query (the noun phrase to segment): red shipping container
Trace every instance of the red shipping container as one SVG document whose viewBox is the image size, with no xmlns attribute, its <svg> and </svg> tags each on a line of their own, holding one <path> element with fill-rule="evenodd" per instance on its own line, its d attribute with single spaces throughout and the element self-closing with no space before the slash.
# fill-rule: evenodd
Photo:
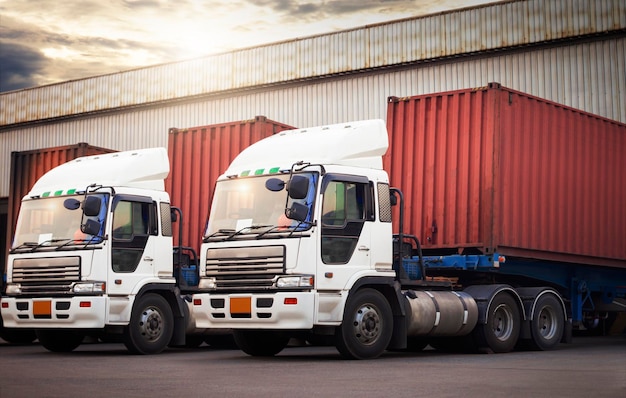
<svg viewBox="0 0 626 398">
<path fill-rule="evenodd" d="M 10 189 L 9 193 L 7 230 L 5 246 L 7 253 L 12 241 L 22 198 L 26 196 L 37 180 L 47 172 L 57 166 L 79 157 L 115 152 L 114 150 L 110 149 L 92 146 L 86 143 L 77 143 L 79 144 L 18 152 L 12 152 L 11 157 L 10 184 Z M 2 260 L 3 270 L 6 259 L 4 254 Z"/>
<path fill-rule="evenodd" d="M 511 256 L 626 268 L 626 125 L 618 122 L 503 87 L 495 82 L 486 87 L 401 98 L 389 97 L 387 123 L 390 136 L 390 148 L 384 158 L 384 166 L 390 175 L 391 184 L 403 190 L 405 198 L 405 232 L 416 235 L 426 250 L 495 253 Z"/>
<path fill-rule="evenodd" d="M 169 129 L 168 150 L 171 171 L 165 182 L 166 190 L 170 195 L 172 205 L 180 208 L 183 214 L 182 233 L 183 246 L 191 247 L 198 252 L 207 221 L 215 183 L 218 177 L 224 173 L 230 163 L 243 149 L 260 140 L 278 132 L 295 128 L 284 124 L 270 120 L 263 116 L 258 116 L 253 119 L 184 129 L 173 128 Z M 178 243 L 178 226 L 174 232 L 175 243 Z"/>
</svg>

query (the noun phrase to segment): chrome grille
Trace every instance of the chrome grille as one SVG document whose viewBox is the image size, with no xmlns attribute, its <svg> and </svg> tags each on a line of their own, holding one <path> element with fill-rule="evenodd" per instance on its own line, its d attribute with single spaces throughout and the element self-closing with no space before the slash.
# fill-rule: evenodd
<svg viewBox="0 0 626 398">
<path fill-rule="evenodd" d="M 268 246 L 264 247 L 223 248 L 207 250 L 206 277 L 215 277 L 217 289 L 239 288 L 250 289 L 267 288 L 271 287 L 276 276 L 284 273 L 285 263 L 285 246 Z"/>
<path fill-rule="evenodd" d="M 70 293 L 72 283 L 80 280 L 80 257 L 76 256 L 71 257 L 38 258 L 22 259 L 14 259 L 13 264 L 12 279 L 14 283 L 20 283 L 22 287 L 22 294 L 47 293 Z"/>
</svg>

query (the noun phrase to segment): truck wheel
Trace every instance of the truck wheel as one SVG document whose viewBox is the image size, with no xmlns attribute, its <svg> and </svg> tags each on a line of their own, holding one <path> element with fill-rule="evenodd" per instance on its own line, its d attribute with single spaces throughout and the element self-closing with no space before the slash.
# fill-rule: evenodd
<svg viewBox="0 0 626 398">
<path fill-rule="evenodd" d="M 531 348 L 538 350 L 548 350 L 552 349 L 560 343 L 563 334 L 565 321 L 562 308 L 557 298 L 550 294 L 540 296 L 535 305 L 535 309 L 531 323 L 531 336 L 532 334 Z"/>
<path fill-rule="evenodd" d="M 234 330 L 233 333 L 234 340 L 237 345 L 242 351 L 251 356 L 270 357 L 275 355 L 282 351 L 287 345 L 290 338 L 289 334 L 279 331 L 251 330 Z"/>
<path fill-rule="evenodd" d="M 43 329 L 38 329 L 36 332 L 36 336 L 43 347 L 52 352 L 71 352 L 81 344 L 85 336 L 84 333 L 74 330 Z"/>
<path fill-rule="evenodd" d="M 124 344 L 131 353 L 138 354 L 155 354 L 161 352 L 168 346 L 173 334 L 173 313 L 167 301 L 161 296 L 157 294 L 147 294 L 138 299 L 133 308 L 129 325 L 125 328 L 124 335 Z"/>
<path fill-rule="evenodd" d="M 0 338 L 11 344 L 18 345 L 23 345 L 32 343 L 36 339 L 36 335 L 34 330 L 30 329 L 18 328 L 5 328 L 2 323 L 2 319 L 0 316 Z"/>
<path fill-rule="evenodd" d="M 390 305 L 381 293 L 373 289 L 361 289 L 349 298 L 345 308 L 343 322 L 336 330 L 336 348 L 345 359 L 368 359 L 380 356 L 386 349 L 392 337 L 393 325 L 393 318 Z"/>
<path fill-rule="evenodd" d="M 494 297 L 488 310 L 486 324 L 478 324 L 474 330 L 475 337 L 481 346 L 491 349 L 494 353 L 502 353 L 511 351 L 517 343 L 519 337 L 521 326 L 521 321 L 519 309 L 514 299 L 508 293 L 499 293 Z"/>
</svg>

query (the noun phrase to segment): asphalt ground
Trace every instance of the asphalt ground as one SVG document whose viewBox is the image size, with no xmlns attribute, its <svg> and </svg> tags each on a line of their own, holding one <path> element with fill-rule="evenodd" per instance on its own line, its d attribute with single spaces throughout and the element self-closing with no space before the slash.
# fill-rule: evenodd
<svg viewBox="0 0 626 398">
<path fill-rule="evenodd" d="M 562 397 L 626 398 L 626 335 L 608 337 L 575 337 L 572 344 L 561 344 L 555 350 L 547 352 L 520 351 L 503 354 L 474 354 L 446 353 L 429 348 L 419 353 L 389 352 L 374 360 L 360 361 L 342 360 L 334 347 L 291 346 L 272 358 L 255 358 L 235 349 L 218 349 L 205 345 L 191 349 L 171 348 L 158 355 L 140 356 L 129 354 L 122 344 L 104 343 L 87 343 L 70 353 L 51 353 L 38 344 L 15 346 L 0 340 L 0 398 L 19 397 L 325 397 Z"/>
</svg>

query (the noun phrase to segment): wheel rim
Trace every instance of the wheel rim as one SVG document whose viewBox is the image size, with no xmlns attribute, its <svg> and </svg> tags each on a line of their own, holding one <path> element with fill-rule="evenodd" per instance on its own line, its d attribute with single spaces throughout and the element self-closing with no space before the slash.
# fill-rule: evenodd
<svg viewBox="0 0 626 398">
<path fill-rule="evenodd" d="M 164 322 L 161 313 L 154 307 L 149 307 L 144 310 L 141 315 L 139 319 L 139 329 L 140 333 L 146 340 L 151 341 L 157 340 L 161 335 L 163 331 L 163 326 Z"/>
<path fill-rule="evenodd" d="M 381 325 L 382 323 L 378 308 L 371 304 L 368 303 L 364 304 L 356 311 L 353 323 L 353 331 L 355 336 L 360 343 L 366 345 L 371 345 L 379 338 L 381 331 Z"/>
<path fill-rule="evenodd" d="M 502 304 L 495 309 L 493 318 L 492 323 L 492 328 L 494 336 L 499 340 L 504 341 L 508 340 L 511 336 L 513 332 L 514 326 L 514 319 L 512 310 L 506 305 Z"/>
<path fill-rule="evenodd" d="M 555 310 L 551 307 L 543 307 L 537 317 L 537 328 L 540 335 L 543 339 L 549 340 L 553 338 L 556 334 L 558 326 L 557 316 Z"/>
</svg>

